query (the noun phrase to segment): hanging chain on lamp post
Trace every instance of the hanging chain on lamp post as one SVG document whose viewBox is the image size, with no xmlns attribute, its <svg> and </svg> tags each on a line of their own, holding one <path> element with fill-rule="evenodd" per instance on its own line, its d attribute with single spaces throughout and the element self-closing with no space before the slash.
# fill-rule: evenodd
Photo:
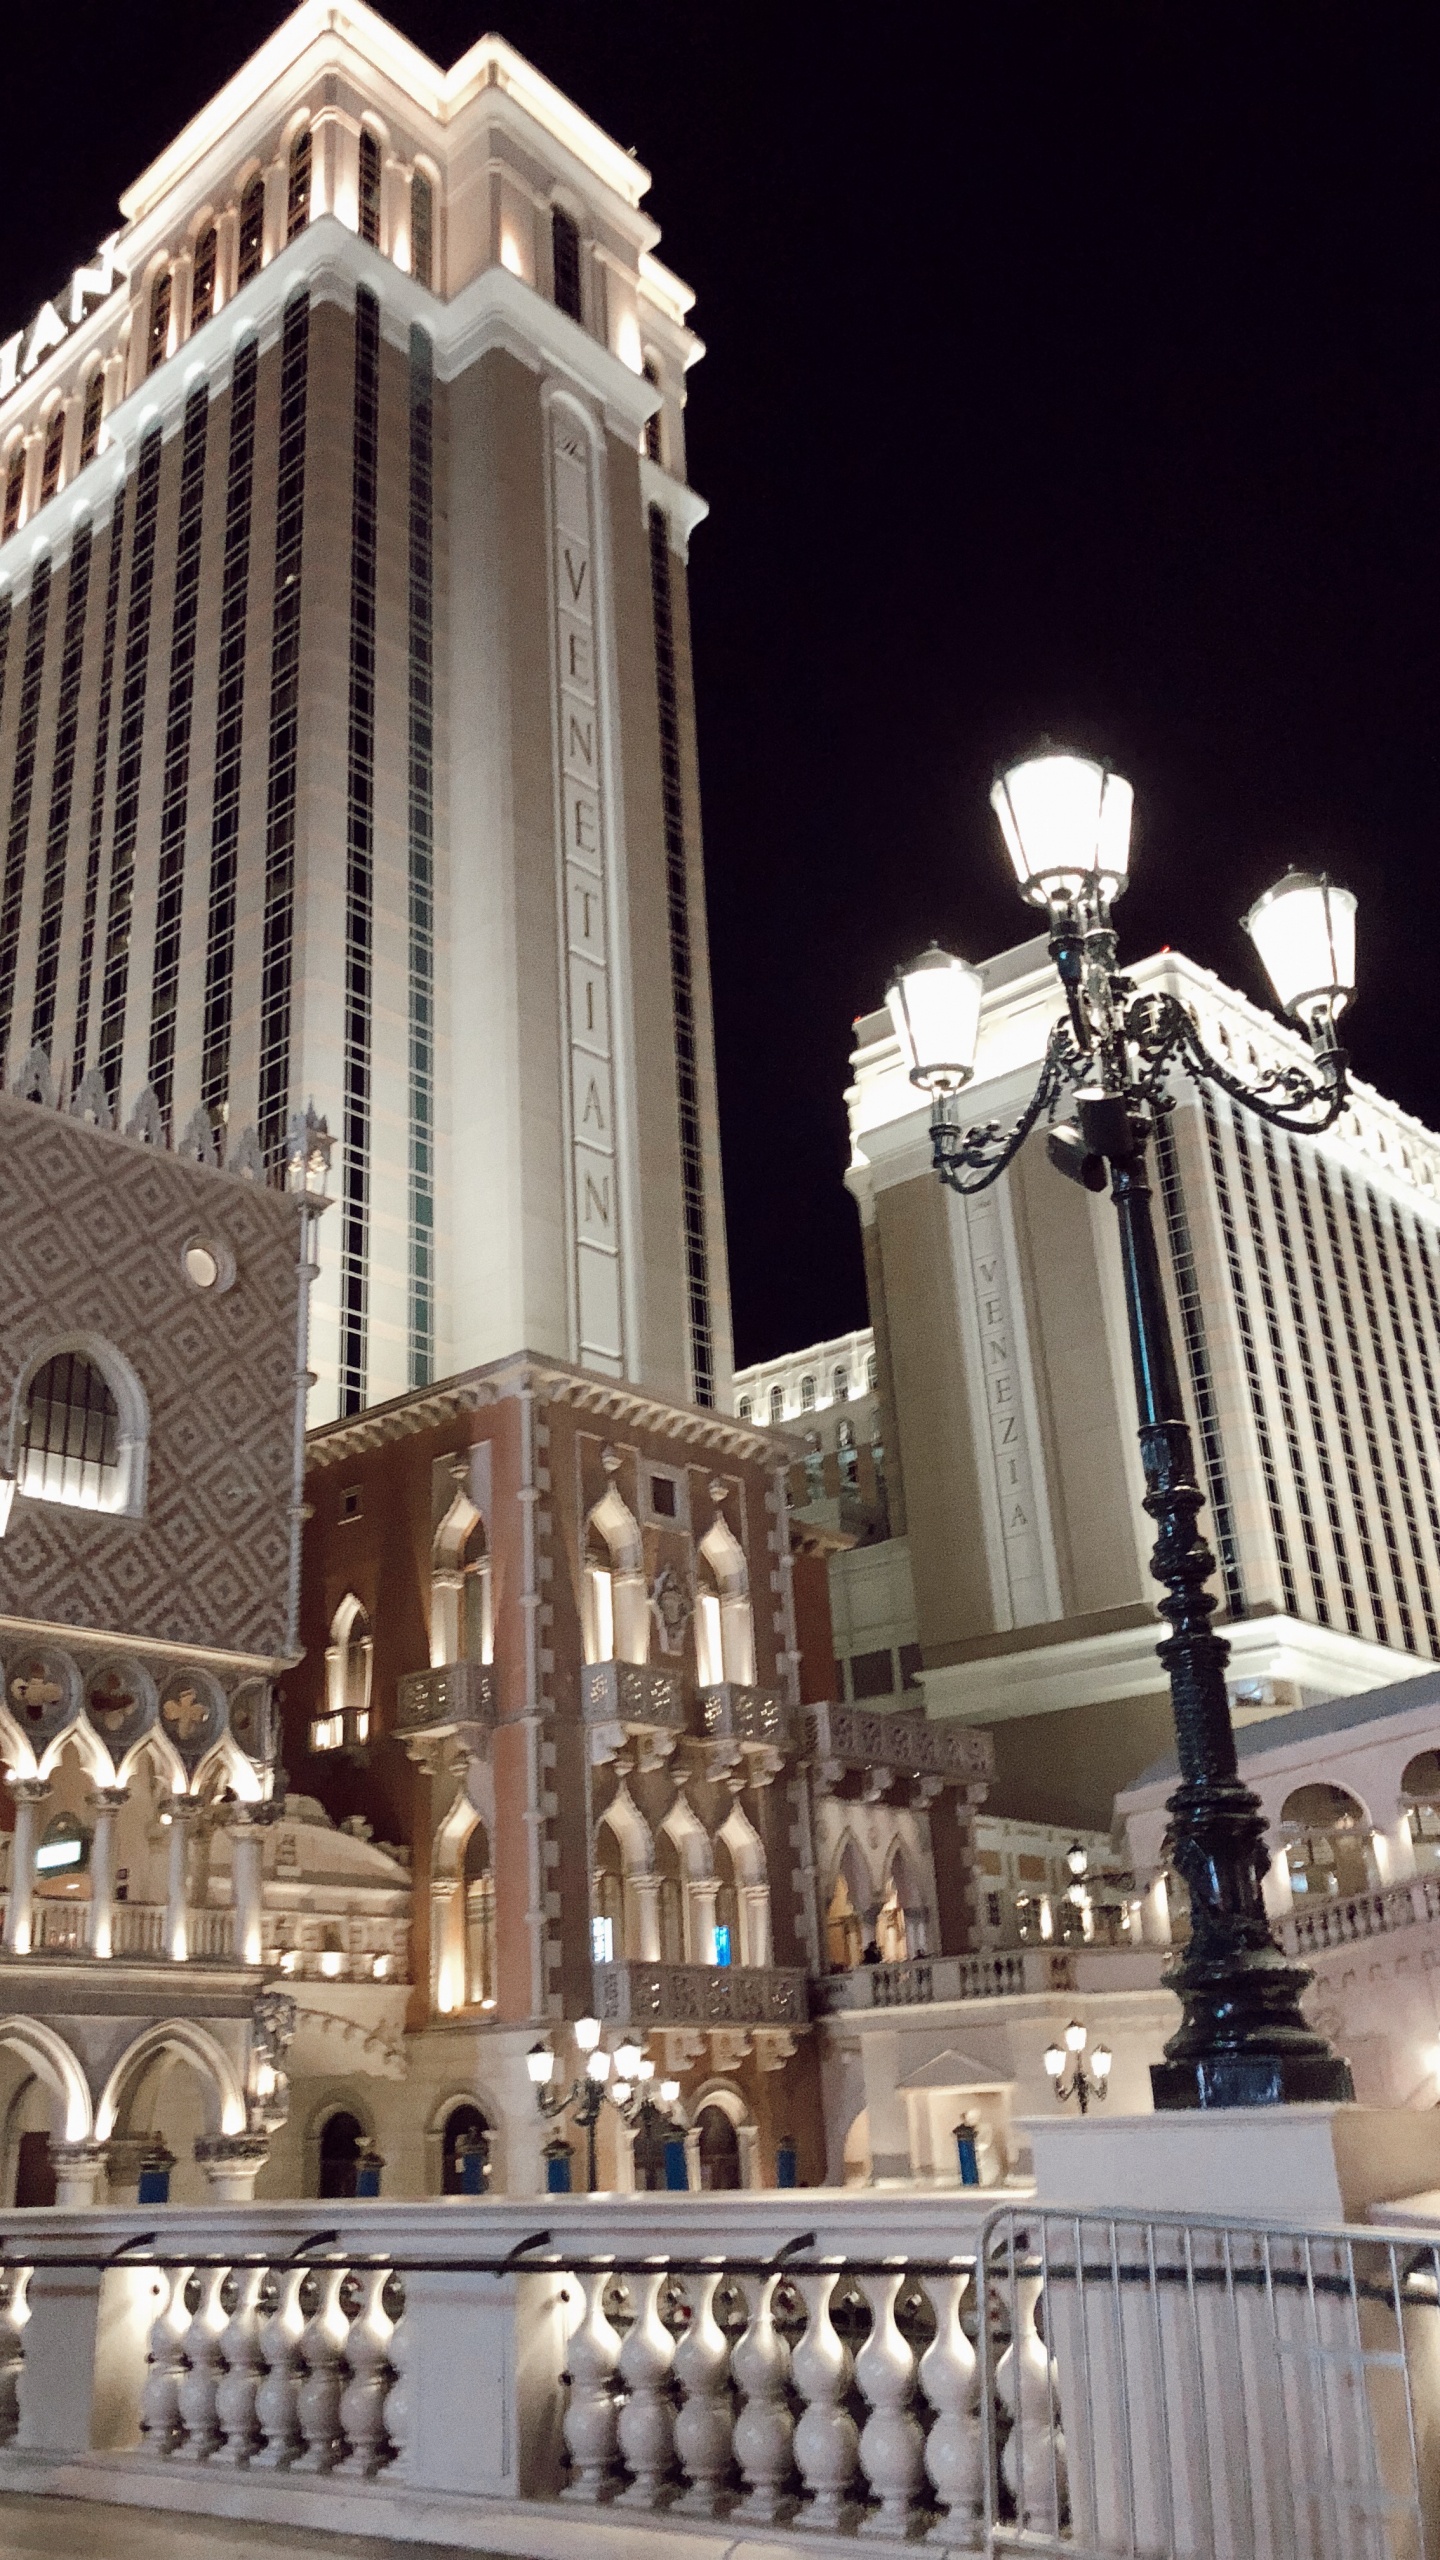
<svg viewBox="0 0 1440 2560">
<path fill-rule="evenodd" d="M 1126 884 L 1133 791 L 1108 767 L 1046 747 L 997 779 L 992 798 L 1024 898 L 1049 911 L 1050 951 L 1065 999 L 1032 1096 L 1014 1125 L 963 1125 L 958 1098 L 974 1073 L 983 987 L 980 971 L 933 946 L 890 986 L 891 1017 L 913 1082 L 931 1094 L 934 1168 L 945 1185 L 966 1196 L 995 1183 L 1043 1118 L 1051 1162 L 1090 1191 L 1110 1190 L 1117 1211 L 1147 1510 L 1159 1530 L 1151 1562 L 1170 1632 L 1156 1648 L 1169 1680 L 1181 1782 L 1171 1800 L 1175 1865 L 1190 1893 L 1191 1937 L 1165 1979 L 1182 2000 L 1182 2024 L 1150 2076 L 1157 2109 L 1351 2100 L 1350 2069 L 1299 2010 L 1310 1970 L 1287 1959 L 1272 1935 L 1260 1887 L 1269 1862 L 1260 1803 L 1241 1779 L 1224 1673 L 1230 1648 L 1214 1629 L 1213 1557 L 1197 1526 L 1202 1503 L 1152 1221 L 1146 1151 L 1157 1117 L 1175 1107 L 1168 1080 L 1177 1069 L 1281 1129 L 1315 1136 L 1332 1126 L 1348 1101 L 1347 1061 L 1336 1026 L 1354 985 L 1355 897 L 1322 876 L 1290 873 L 1244 919 L 1283 1008 L 1307 1033 L 1313 1065 L 1275 1065 L 1248 1086 L 1206 1049 L 1191 1013 L 1169 992 L 1139 993 L 1119 971 L 1111 906 Z M 1056 1121 L 1057 1106 L 1073 1090 L 1074 1119 Z"/>
</svg>

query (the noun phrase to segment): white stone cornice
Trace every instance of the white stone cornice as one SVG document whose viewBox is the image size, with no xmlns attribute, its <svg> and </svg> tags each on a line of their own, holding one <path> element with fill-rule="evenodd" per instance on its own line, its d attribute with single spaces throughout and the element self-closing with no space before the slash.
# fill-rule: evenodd
<svg viewBox="0 0 1440 2560">
<path fill-rule="evenodd" d="M 773 1466 L 778 1456 L 786 1465 L 801 1453 L 802 1443 L 796 1434 L 738 1421 L 714 1409 L 668 1403 L 617 1380 L 601 1377 L 569 1363 L 520 1352 L 373 1407 L 358 1416 L 320 1426 L 307 1439 L 307 1463 L 323 1468 L 348 1462 L 362 1452 L 455 1419 L 461 1412 L 485 1408 L 524 1393 L 592 1413 L 599 1419 L 663 1433 L 736 1460 Z"/>
<path fill-rule="evenodd" d="M 1167 1632 L 1158 1619 L 1098 1635 L 1020 1646 L 920 1673 L 928 1714 L 988 1724 L 1020 1716 L 1034 1716 L 1164 1691 L 1167 1679 L 1155 1649 Z M 1289 1681 L 1323 1695 L 1346 1695 L 1415 1676 L 1415 1657 L 1276 1612 L 1221 1627 L 1232 1657 L 1226 1675 L 1229 1686 L 1260 1679 Z"/>
<path fill-rule="evenodd" d="M 653 505 L 660 507 L 667 517 L 670 545 L 682 561 L 688 562 L 690 536 L 710 513 L 709 502 L 686 484 L 679 481 L 644 454 L 640 457 L 640 482 L 642 511 Z M 657 393 L 653 405 L 660 405 Z"/>
</svg>

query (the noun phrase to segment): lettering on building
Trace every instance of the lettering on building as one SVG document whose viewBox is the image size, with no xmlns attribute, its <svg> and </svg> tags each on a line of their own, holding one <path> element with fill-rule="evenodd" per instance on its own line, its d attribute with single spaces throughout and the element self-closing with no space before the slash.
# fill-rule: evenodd
<svg viewBox="0 0 1440 2560">
<path fill-rule="evenodd" d="M 1033 1624 L 1051 1615 L 1029 1439 L 1025 1419 L 1011 1283 L 1005 1254 L 998 1200 L 993 1193 L 982 1193 L 967 1204 L 966 1222 L 980 1369 L 978 1382 L 984 1417 L 982 1430 L 995 1498 L 995 1516 L 1012 1625 Z"/>
<path fill-rule="evenodd" d="M 101 244 L 90 264 L 74 271 L 65 294 L 43 304 L 27 327 L 0 345 L 0 400 L 4 400 L 85 317 L 94 303 L 109 297 L 121 280 L 116 256 L 120 235 L 117 231 Z"/>
<path fill-rule="evenodd" d="M 575 1257 L 576 1356 L 588 1365 L 618 1374 L 623 1368 L 621 1246 L 616 1156 L 608 920 L 609 856 L 602 778 L 602 713 L 596 670 L 595 553 L 591 449 L 585 429 L 569 409 L 557 403 L 550 422 L 558 773 L 565 911 L 571 1218 Z"/>
</svg>

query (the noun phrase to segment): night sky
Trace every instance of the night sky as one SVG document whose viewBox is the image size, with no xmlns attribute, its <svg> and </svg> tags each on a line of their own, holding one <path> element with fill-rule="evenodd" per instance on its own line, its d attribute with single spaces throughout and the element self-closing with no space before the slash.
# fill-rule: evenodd
<svg viewBox="0 0 1440 2560">
<path fill-rule="evenodd" d="M 1043 731 L 1109 755 L 1138 788 L 1137 878 L 1119 913 L 1127 952 L 1173 943 L 1258 994 L 1239 912 L 1291 860 L 1326 864 L 1361 894 L 1361 992 L 1349 1020 L 1357 1071 L 1436 1124 L 1436 860 L 1437 85 L 1417 14 L 1323 7 L 997 6 L 953 10 L 585 6 L 509 0 L 498 28 L 652 170 L 662 255 L 693 284 L 708 357 L 691 377 L 690 475 L 714 509 L 692 546 L 702 765 L 737 1353 L 744 1362 L 865 1321 L 854 1212 L 842 1186 L 849 1023 L 881 1000 L 889 966 L 936 934 L 975 959 L 1029 934 L 985 800 L 993 764 Z M 11 8 L 6 23 L 0 286 L 7 335 L 114 224 L 116 195 L 280 19 L 279 7 L 135 5 L 116 12 Z M 471 6 L 396 0 L 394 22 L 445 64 L 484 28 Z"/>
</svg>

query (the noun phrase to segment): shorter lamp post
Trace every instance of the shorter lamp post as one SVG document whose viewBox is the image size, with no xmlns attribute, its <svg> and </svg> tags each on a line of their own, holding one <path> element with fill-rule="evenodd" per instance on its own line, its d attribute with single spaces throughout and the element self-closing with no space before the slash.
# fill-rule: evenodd
<svg viewBox="0 0 1440 2560">
<path fill-rule="evenodd" d="M 1053 1166 L 1091 1192 L 1109 1192 L 1116 1208 L 1145 1494 L 1158 1535 L 1150 1562 L 1169 1631 L 1156 1648 L 1170 1685 L 1180 1782 L 1170 1801 L 1176 1866 L 1190 1893 L 1192 1936 L 1165 1979 L 1181 2000 L 1182 2022 L 1151 2075 L 1157 2109 L 1342 2102 L 1354 2098 L 1349 2067 L 1299 2008 L 1310 1974 L 1275 1943 L 1261 1893 L 1269 1860 L 1262 1807 L 1241 1777 L 1225 1679 L 1229 1648 L 1214 1628 L 1213 1557 L 1197 1525 L 1203 1507 L 1151 1212 L 1147 1154 L 1156 1123 L 1175 1107 L 1174 1079 L 1219 1089 L 1234 1106 L 1281 1130 L 1314 1137 L 1333 1127 L 1349 1101 L 1348 1062 L 1337 1028 L 1355 982 L 1355 897 L 1321 875 L 1287 874 L 1244 919 L 1282 1009 L 1306 1037 L 1310 1056 L 1262 1068 L 1249 1084 L 1205 1046 L 1191 1009 L 1169 991 L 1139 992 L 1120 969 L 1112 907 L 1128 881 L 1132 787 L 1102 764 L 1046 746 L 999 777 L 991 797 L 1023 898 L 1046 913 L 1060 1000 L 1035 1089 L 1013 1125 L 964 1123 L 959 1098 L 975 1072 L 984 984 L 980 971 L 934 946 L 892 981 L 888 1005 L 911 1081 L 930 1095 L 933 1168 L 947 1188 L 968 1196 L 995 1184 L 1039 1125 Z M 1073 1095 L 1073 1119 L 1056 1117 L 1066 1091 Z"/>
<path fill-rule="evenodd" d="M 1064 2029 L 1063 2040 L 1051 2043 L 1044 2055 L 1044 2064 L 1058 2102 L 1065 2105 L 1074 2097 L 1082 2115 L 1086 2114 L 1092 2099 L 1102 2103 L 1106 2096 L 1113 2057 L 1109 2048 L 1100 2042 L 1090 2049 L 1088 2069 L 1085 2060 L 1089 2034 L 1083 2023 L 1074 2020 Z M 1065 2076 L 1067 2058 L 1072 2063 L 1068 2080 Z"/>
<path fill-rule="evenodd" d="M 607 2100 L 636 2131 L 638 2143 L 663 2146 L 668 2119 L 648 2094 L 655 2067 L 632 2036 L 626 2038 L 613 2055 L 600 2044 L 601 2024 L 591 2016 L 576 2021 L 572 2033 L 586 2066 L 567 2091 L 553 2086 L 557 2057 L 549 2045 L 539 2041 L 526 2055 L 527 2068 L 542 2116 L 550 2120 L 568 2113 L 586 2135 L 588 2193 L 597 2190 L 597 2128 Z M 679 2081 L 667 2080 L 660 2084 L 660 2099 L 671 2106 L 679 2097 Z"/>
</svg>

